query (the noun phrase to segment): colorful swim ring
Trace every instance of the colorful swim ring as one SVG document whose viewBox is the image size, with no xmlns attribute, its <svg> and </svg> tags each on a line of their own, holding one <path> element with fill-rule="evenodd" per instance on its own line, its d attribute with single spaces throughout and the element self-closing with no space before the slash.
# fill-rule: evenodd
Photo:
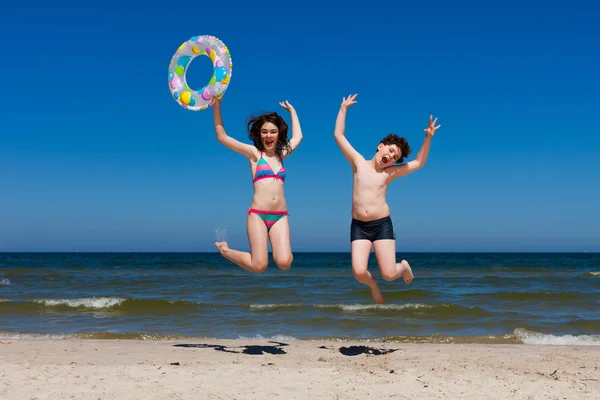
<svg viewBox="0 0 600 400">
<path fill-rule="evenodd" d="M 175 100 L 184 108 L 194 111 L 205 110 L 214 103 L 215 97 L 220 98 L 226 90 L 230 82 L 232 69 L 231 57 L 228 48 L 215 36 L 195 36 L 182 44 L 172 58 L 169 67 L 169 88 Z M 204 55 L 209 57 L 213 63 L 213 74 L 207 85 L 197 91 L 190 88 L 186 81 L 186 73 L 191 61 L 199 55 Z"/>
</svg>

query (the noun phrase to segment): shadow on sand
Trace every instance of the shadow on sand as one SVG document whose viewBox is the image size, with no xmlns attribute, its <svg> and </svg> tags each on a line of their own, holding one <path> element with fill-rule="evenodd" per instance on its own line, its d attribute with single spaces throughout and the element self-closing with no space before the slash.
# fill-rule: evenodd
<svg viewBox="0 0 600 400">
<path fill-rule="evenodd" d="M 193 348 L 211 348 L 217 351 L 240 354 L 255 355 L 269 354 L 274 355 L 288 354 L 282 348 L 289 345 L 285 343 L 271 341 L 268 343 L 272 343 L 276 344 L 272 346 L 266 345 L 248 345 L 229 347 L 224 345 L 202 344 L 175 344 L 174 347 Z M 347 347 L 340 347 L 339 352 L 345 356 L 357 356 L 363 354 L 375 356 L 390 354 L 398 350 L 399 349 L 381 349 L 365 346 L 351 346 Z M 327 346 L 320 346 L 321 349 L 329 349 Z"/>
<path fill-rule="evenodd" d="M 278 342 L 271 341 L 268 343 L 274 343 L 277 345 L 271 346 L 253 345 L 249 345 L 233 347 L 228 347 L 223 345 L 201 344 L 177 344 L 173 347 L 196 348 L 212 348 L 218 351 L 221 351 L 231 353 L 254 355 L 259 355 L 266 354 L 279 355 L 287 353 L 281 348 L 289 344 Z M 230 350 L 232 349 L 242 349 L 242 351 Z"/>
<path fill-rule="evenodd" d="M 351 346 L 347 347 L 342 347 L 339 349 L 340 353 L 346 356 L 356 356 L 362 354 L 372 355 L 376 356 L 389 354 L 398 350 L 396 349 L 378 349 L 366 346 Z"/>
</svg>

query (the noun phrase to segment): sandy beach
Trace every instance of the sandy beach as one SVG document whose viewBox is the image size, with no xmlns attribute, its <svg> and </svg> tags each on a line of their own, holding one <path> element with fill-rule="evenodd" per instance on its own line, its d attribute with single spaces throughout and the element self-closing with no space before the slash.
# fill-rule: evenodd
<svg viewBox="0 0 600 400">
<path fill-rule="evenodd" d="M 600 346 L 550 346 L 459 344 L 411 344 L 366 342 L 221 340 L 155 341 L 56 339 L 0 340 L 0 398 L 8 400 L 55 399 L 237 399 L 378 399 L 382 398 L 455 399 L 597 399 L 600 392 Z"/>
</svg>

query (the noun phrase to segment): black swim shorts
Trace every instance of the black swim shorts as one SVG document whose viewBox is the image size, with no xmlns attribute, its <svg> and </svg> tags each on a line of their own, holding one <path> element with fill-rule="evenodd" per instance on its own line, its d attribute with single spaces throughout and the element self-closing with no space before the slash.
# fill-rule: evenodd
<svg viewBox="0 0 600 400">
<path fill-rule="evenodd" d="M 390 216 L 388 216 L 383 218 L 366 222 L 354 219 L 352 219 L 350 232 L 351 242 L 357 240 L 368 240 L 372 242 L 378 240 L 390 239 L 395 240 L 393 224 Z"/>
</svg>

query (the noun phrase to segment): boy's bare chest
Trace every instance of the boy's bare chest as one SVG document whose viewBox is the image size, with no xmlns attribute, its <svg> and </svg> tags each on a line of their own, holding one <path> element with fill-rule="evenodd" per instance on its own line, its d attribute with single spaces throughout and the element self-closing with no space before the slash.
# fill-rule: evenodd
<svg viewBox="0 0 600 400">
<path fill-rule="evenodd" d="M 382 187 L 386 186 L 388 175 L 386 172 L 378 172 L 371 168 L 361 168 L 359 166 L 354 174 L 354 181 L 355 185 L 365 188 L 375 188 Z"/>
</svg>

